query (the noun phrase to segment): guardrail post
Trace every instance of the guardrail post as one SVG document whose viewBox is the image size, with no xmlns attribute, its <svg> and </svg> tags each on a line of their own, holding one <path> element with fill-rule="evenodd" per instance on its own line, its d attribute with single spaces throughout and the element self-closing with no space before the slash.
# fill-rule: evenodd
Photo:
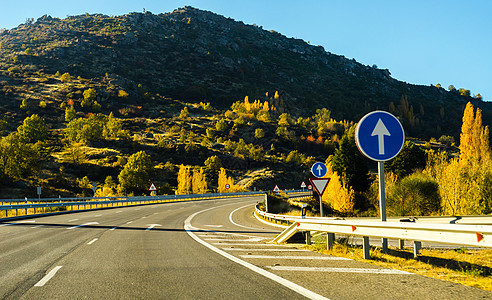
<svg viewBox="0 0 492 300">
<path fill-rule="evenodd" d="M 405 241 L 401 239 L 399 241 L 399 249 L 402 250 L 403 250 Z"/>
<path fill-rule="evenodd" d="M 333 246 L 335 238 L 335 234 L 333 233 L 327 233 L 327 248 L 328 250 L 332 250 L 333 248 Z"/>
<path fill-rule="evenodd" d="M 414 241 L 414 258 L 417 258 L 419 254 L 419 252 L 422 246 L 422 243 L 419 241 Z"/>
<path fill-rule="evenodd" d="M 369 237 L 365 236 L 363 236 L 363 253 L 364 259 L 370 260 L 371 259 L 370 254 L 370 250 Z"/>
<path fill-rule="evenodd" d="M 311 233 L 310 231 L 306 231 L 306 245 L 311 245 Z"/>
<path fill-rule="evenodd" d="M 264 197 L 265 201 L 264 199 L 265 205 L 265 212 L 269 213 L 268 212 L 268 195 L 266 194 L 264 194 Z"/>
</svg>

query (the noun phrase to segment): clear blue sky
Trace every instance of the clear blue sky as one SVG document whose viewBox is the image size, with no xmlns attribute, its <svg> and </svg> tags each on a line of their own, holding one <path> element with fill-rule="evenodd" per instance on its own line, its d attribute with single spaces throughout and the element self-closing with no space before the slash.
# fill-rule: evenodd
<svg viewBox="0 0 492 300">
<path fill-rule="evenodd" d="M 155 14 L 168 12 L 187 5 L 217 13 L 250 24 L 256 24 L 268 30 L 272 29 L 289 37 L 297 37 L 316 45 L 320 45 L 330 52 L 352 58 L 366 65 L 376 65 L 380 68 L 389 69 L 394 78 L 410 83 L 427 85 L 440 83 L 445 89 L 451 84 L 458 88 L 465 88 L 471 90 L 472 95 L 479 93 L 488 101 L 492 101 L 492 1 L 488 0 L 425 0 L 400 1 L 396 0 L 381 1 L 377 0 L 338 1 L 258 0 L 239 1 L 229 0 L 192 0 L 188 1 L 170 0 L 145 0 L 135 1 L 113 0 L 90 0 L 78 1 L 56 0 L 0 0 L 0 27 L 9 29 L 25 22 L 27 18 L 38 18 L 45 14 L 60 18 L 87 13 L 101 13 L 109 15 L 119 15 L 146 10 Z"/>
</svg>

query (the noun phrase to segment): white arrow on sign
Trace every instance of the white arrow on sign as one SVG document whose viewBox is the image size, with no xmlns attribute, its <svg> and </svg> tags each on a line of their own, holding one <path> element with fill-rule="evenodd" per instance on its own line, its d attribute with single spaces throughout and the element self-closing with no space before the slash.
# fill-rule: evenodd
<svg viewBox="0 0 492 300">
<path fill-rule="evenodd" d="M 371 135 L 372 136 L 378 135 L 378 142 L 379 152 L 380 156 L 385 154 L 384 141 L 384 136 L 391 136 L 390 132 L 388 130 L 384 124 L 381 119 L 379 119 Z"/>
<path fill-rule="evenodd" d="M 318 175 L 321 176 L 323 168 L 322 169 L 321 165 L 317 165 L 319 166 L 315 169 L 318 171 Z"/>
</svg>

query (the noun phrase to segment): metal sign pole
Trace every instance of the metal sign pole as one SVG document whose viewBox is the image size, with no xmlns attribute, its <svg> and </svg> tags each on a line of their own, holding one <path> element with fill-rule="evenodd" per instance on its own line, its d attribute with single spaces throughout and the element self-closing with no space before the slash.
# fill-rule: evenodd
<svg viewBox="0 0 492 300">
<path fill-rule="evenodd" d="M 322 199 L 322 195 L 319 195 L 320 205 L 320 217 L 323 217 L 323 208 Z"/>
<path fill-rule="evenodd" d="M 379 187 L 380 210 L 380 213 L 381 221 L 384 222 L 386 221 L 386 209 L 385 188 L 385 179 L 384 162 L 379 160 L 378 165 Z M 387 238 L 383 238 L 382 241 L 382 249 L 385 254 L 388 250 L 388 243 Z"/>
</svg>

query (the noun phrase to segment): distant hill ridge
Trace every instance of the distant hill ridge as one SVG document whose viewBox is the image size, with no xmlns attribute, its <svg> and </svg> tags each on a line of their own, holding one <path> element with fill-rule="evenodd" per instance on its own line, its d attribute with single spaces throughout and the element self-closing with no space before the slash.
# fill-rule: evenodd
<svg viewBox="0 0 492 300">
<path fill-rule="evenodd" d="M 214 13 L 190 7 L 185 7 L 166 14 L 136 13 L 112 17 L 99 14 L 72 16 L 62 20 L 46 16 L 0 33 L 0 90 L 0 110 L 14 109 L 16 105 L 6 105 L 12 99 L 22 100 L 20 93 L 8 92 L 7 86 L 22 86 L 21 78 L 23 73 L 66 73 L 95 81 L 104 81 L 129 93 L 129 99 L 137 104 L 149 101 L 141 91 L 187 101 L 209 101 L 215 107 L 227 107 L 247 95 L 252 99 L 266 97 L 264 93 L 279 91 L 286 111 L 294 115 L 305 116 L 312 115 L 315 109 L 325 107 L 331 110 L 333 118 L 356 121 L 367 112 L 376 109 L 389 110 L 401 118 L 407 131 L 413 136 L 438 137 L 443 134 L 458 136 L 465 104 L 470 101 L 483 110 L 484 124 L 492 124 L 492 104 L 433 86 L 412 85 L 392 78 L 389 71 L 367 66 L 341 56 L 328 53 L 323 47 L 311 45 L 300 39 L 288 38 L 277 32 L 264 30 L 260 27 L 233 20 Z M 118 106 L 117 97 L 110 105 Z"/>
</svg>

